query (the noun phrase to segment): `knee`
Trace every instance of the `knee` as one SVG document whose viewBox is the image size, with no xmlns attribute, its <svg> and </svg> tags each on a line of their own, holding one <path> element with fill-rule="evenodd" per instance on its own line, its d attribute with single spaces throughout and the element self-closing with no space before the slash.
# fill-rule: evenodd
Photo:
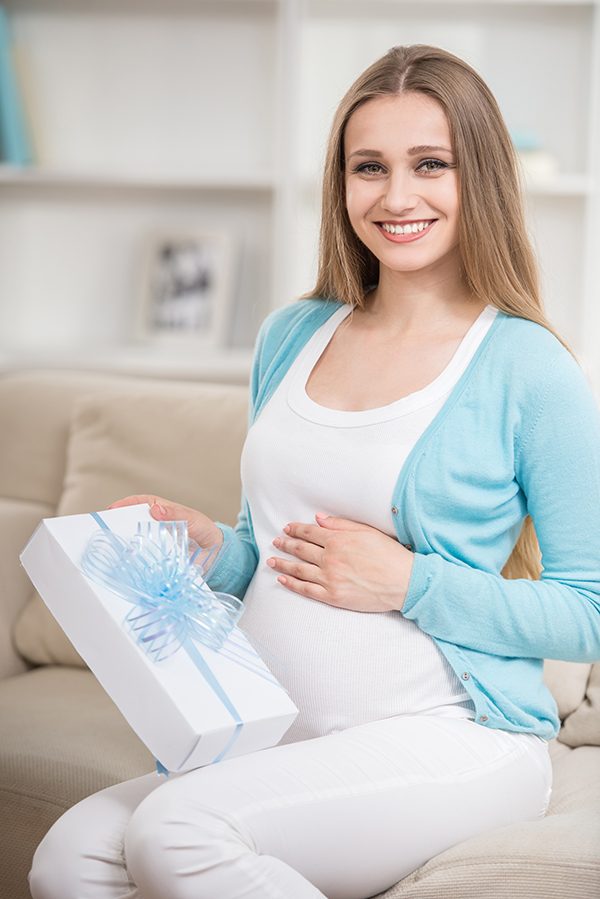
<svg viewBox="0 0 600 899">
<path fill-rule="evenodd" d="M 166 784 L 162 789 L 151 795 L 138 807 L 129 824 L 125 838 L 125 854 L 127 869 L 144 899 L 153 899 L 167 895 L 172 899 L 185 899 L 192 888 L 195 899 L 214 895 L 213 875 L 218 878 L 223 865 L 234 864 L 237 859 L 253 850 L 248 841 L 225 815 L 181 794 L 179 790 L 171 791 Z"/>
<path fill-rule="evenodd" d="M 29 885 L 32 899 L 69 899 L 77 897 L 78 893 L 77 882 L 77 874 L 79 867 L 75 845 L 76 841 L 63 834 L 64 827 L 60 827 L 62 819 L 59 820 L 46 835 L 35 852 L 29 877 Z"/>
</svg>

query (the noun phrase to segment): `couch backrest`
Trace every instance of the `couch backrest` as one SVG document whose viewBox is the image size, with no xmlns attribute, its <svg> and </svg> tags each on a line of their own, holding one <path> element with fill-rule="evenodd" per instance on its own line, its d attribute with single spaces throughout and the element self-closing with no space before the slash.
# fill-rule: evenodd
<svg viewBox="0 0 600 899">
<path fill-rule="evenodd" d="M 234 524 L 240 497 L 239 459 L 246 430 L 246 388 L 186 382 L 170 382 L 101 376 L 35 372 L 0 378 L 0 416 L 5 440 L 0 441 L 0 677 L 22 670 L 25 663 L 83 664 L 37 595 L 31 598 L 32 588 L 18 561 L 18 554 L 43 516 L 101 510 L 122 495 L 153 492 L 201 509 L 213 518 Z M 574 746 L 586 743 L 600 744 L 600 663 L 594 665 L 549 661 L 545 667 L 545 681 L 558 702 L 560 717 L 566 720 L 559 739 Z M 11 632 L 19 652 L 13 647 Z"/>
</svg>

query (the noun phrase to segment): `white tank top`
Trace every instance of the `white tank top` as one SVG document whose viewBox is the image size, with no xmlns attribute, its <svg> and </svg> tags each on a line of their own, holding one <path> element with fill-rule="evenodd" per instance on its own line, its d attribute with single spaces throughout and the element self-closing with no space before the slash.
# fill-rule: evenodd
<svg viewBox="0 0 600 899">
<path fill-rule="evenodd" d="M 331 733 L 364 723 L 398 715 L 431 714 L 473 717 L 473 705 L 461 682 L 432 639 L 399 612 L 365 613 L 341 609 L 294 594 L 277 582 L 277 574 L 265 564 L 267 558 L 278 554 L 271 542 L 292 521 L 314 523 L 316 511 L 372 525 L 395 539 L 391 500 L 402 465 L 421 434 L 436 415 L 468 365 L 497 312 L 488 306 L 472 326 L 445 370 L 427 387 L 384 407 L 356 412 L 333 410 L 314 403 L 305 392 L 308 377 L 339 324 L 350 312 L 349 306 L 338 309 L 307 343 L 248 433 L 242 456 L 242 480 L 261 557 L 247 592 L 241 627 L 282 664 L 270 666 L 301 712 L 282 742 L 295 742 Z"/>
</svg>

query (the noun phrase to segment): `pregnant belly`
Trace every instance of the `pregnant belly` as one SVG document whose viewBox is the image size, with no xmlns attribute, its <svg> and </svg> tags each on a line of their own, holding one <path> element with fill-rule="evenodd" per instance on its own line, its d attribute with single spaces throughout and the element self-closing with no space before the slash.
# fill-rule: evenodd
<svg viewBox="0 0 600 899">
<path fill-rule="evenodd" d="M 245 598 L 245 612 L 239 625 L 254 640 L 258 650 L 267 649 L 265 661 L 301 711 L 282 742 L 292 742 L 323 735 L 372 721 L 403 714 L 427 713 L 469 699 L 461 683 L 432 639 L 399 613 L 364 613 L 336 608 L 292 593 L 279 584 L 270 569 L 262 570 L 260 565 Z"/>
</svg>

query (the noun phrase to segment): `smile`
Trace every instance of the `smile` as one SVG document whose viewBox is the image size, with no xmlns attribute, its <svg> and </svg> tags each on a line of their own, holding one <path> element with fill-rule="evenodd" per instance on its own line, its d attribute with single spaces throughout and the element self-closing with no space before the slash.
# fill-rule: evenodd
<svg viewBox="0 0 600 899">
<path fill-rule="evenodd" d="M 388 234 L 393 235 L 416 235 L 428 230 L 435 220 L 423 220 L 416 222 L 409 222 L 404 224 L 382 223 L 377 223 L 382 230 Z"/>
</svg>

